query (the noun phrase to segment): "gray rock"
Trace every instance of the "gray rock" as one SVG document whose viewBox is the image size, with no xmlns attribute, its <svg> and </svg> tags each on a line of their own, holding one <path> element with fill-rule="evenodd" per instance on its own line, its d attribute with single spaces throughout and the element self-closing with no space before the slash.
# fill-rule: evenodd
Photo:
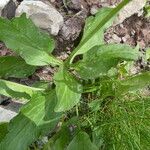
<svg viewBox="0 0 150 150">
<path fill-rule="evenodd" d="M 18 114 L 20 108 L 23 104 L 15 102 L 12 101 L 11 103 L 6 106 L 2 106 L 1 104 L 0 109 L 0 122 L 8 122 L 14 117 Z"/>
<path fill-rule="evenodd" d="M 0 107 L 0 122 L 8 122 L 14 117 L 18 114 L 17 113 L 13 111 L 6 109 L 2 107 Z"/>
<path fill-rule="evenodd" d="M 115 23 L 113 24 L 118 24 L 123 22 L 126 18 L 128 18 L 134 14 L 138 14 L 141 15 L 142 13 L 143 7 L 145 6 L 146 2 L 145 0 L 133 0 L 123 8 L 119 13 L 117 17 L 117 19 Z"/>
<path fill-rule="evenodd" d="M 22 13 L 26 13 L 27 17 L 32 19 L 32 20 L 35 24 L 36 25 L 42 29 L 47 31 L 49 33 L 53 35 L 57 35 L 64 22 L 62 15 L 53 7 L 50 3 L 41 1 L 39 0 L 24 0 L 18 7 L 16 10 L 16 16 L 20 16 Z"/>
<path fill-rule="evenodd" d="M 3 8 L 7 5 L 10 0 L 0 0 L 0 17 L 1 15 Z"/>
<path fill-rule="evenodd" d="M 15 0 L 9 0 L 9 1 L 2 10 L 1 12 L 1 16 L 6 18 L 10 19 L 14 17 L 15 17 L 15 12 L 18 5 L 18 2 Z"/>
<path fill-rule="evenodd" d="M 0 104 L 6 100 L 8 99 L 8 97 L 1 95 L 0 96 Z"/>
<path fill-rule="evenodd" d="M 61 32 L 59 33 L 62 35 L 63 39 L 68 40 L 74 41 L 79 35 L 82 28 L 82 24 L 83 24 L 81 19 L 80 19 L 76 17 L 71 17 L 73 18 L 69 18 L 65 23 L 62 28 Z"/>
<path fill-rule="evenodd" d="M 74 41 L 79 35 L 81 31 L 85 21 L 85 19 L 87 16 L 87 12 L 83 10 L 83 11 L 78 12 L 75 16 L 72 17 L 65 21 L 65 22 L 60 32 L 61 37 L 65 40 L 66 40 L 70 41 L 68 40 Z"/>
</svg>

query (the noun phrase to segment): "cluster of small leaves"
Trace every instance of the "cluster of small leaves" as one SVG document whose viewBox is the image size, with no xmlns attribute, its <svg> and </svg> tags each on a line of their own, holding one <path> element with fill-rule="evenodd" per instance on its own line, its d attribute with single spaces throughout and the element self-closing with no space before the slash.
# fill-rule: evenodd
<svg viewBox="0 0 150 150">
<path fill-rule="evenodd" d="M 78 149 L 83 150 L 114 149 L 118 149 L 122 146 L 125 146 L 121 149 L 146 149 L 149 144 L 150 135 L 147 132 L 149 127 L 149 122 L 144 119 L 149 117 L 150 111 L 149 99 L 141 99 L 133 100 L 128 93 L 138 90 L 150 84 L 150 73 L 148 72 L 133 76 L 125 76 L 124 78 L 119 74 L 118 67 L 121 62 L 127 61 L 134 61 L 138 59 L 139 53 L 137 48 L 132 48 L 128 45 L 116 44 L 105 44 L 104 40 L 104 32 L 111 24 L 117 13 L 124 6 L 131 0 L 124 0 L 115 8 L 103 8 L 94 16 L 87 18 L 82 39 L 78 46 L 77 46 L 68 59 L 64 62 L 56 58 L 51 54 L 55 46 L 53 40 L 47 34 L 43 33 L 33 24 L 31 20 L 26 18 L 25 14 L 17 18 L 10 20 L 0 18 L 0 40 L 4 42 L 8 48 L 15 52 L 16 56 L 6 56 L 0 57 L 0 94 L 20 100 L 23 99 L 28 101 L 20 110 L 19 114 L 8 123 L 0 123 L 0 150 L 25 150 L 35 141 L 40 137 L 49 133 L 56 133 L 51 135 L 49 142 L 44 146 L 43 150 L 76 150 Z M 30 87 L 9 81 L 9 77 L 14 78 L 22 78 L 27 77 L 33 74 L 39 66 L 44 66 L 49 65 L 54 67 L 58 67 L 58 71 L 54 74 L 53 83 L 49 85 L 49 81 L 40 82 Z M 73 63 L 74 58 L 78 55 L 83 55 L 83 59 Z M 142 141 L 144 144 L 139 143 Z"/>
</svg>

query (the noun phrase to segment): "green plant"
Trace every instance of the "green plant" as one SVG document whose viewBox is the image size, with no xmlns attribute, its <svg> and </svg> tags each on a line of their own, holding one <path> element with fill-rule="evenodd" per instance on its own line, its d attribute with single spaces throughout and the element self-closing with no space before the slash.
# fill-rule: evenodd
<svg viewBox="0 0 150 150">
<path fill-rule="evenodd" d="M 145 2 L 147 2 L 144 8 L 145 13 L 145 17 L 150 17 L 150 8 L 149 4 L 150 2 L 148 0 Z"/>
<path fill-rule="evenodd" d="M 40 137 L 49 133 L 49 142 L 44 146 L 44 150 L 78 150 L 118 149 L 122 150 L 137 149 L 148 149 L 150 136 L 149 131 L 149 125 L 150 99 L 146 97 L 140 96 L 135 91 L 144 88 L 150 84 L 150 73 L 146 72 L 138 75 L 132 76 L 122 73 L 125 67 L 120 64 L 123 62 L 134 61 L 138 59 L 139 53 L 137 48 L 134 49 L 126 45 L 118 44 L 105 44 L 104 39 L 104 32 L 111 24 L 115 16 L 120 9 L 131 0 L 124 0 L 115 8 L 104 8 L 99 11 L 95 17 L 89 17 L 86 21 L 83 37 L 80 43 L 75 49 L 67 60 L 63 62 L 54 57 L 51 53 L 54 48 L 54 41 L 48 35 L 41 33 L 37 27 L 23 14 L 21 17 L 10 20 L 0 18 L 0 40 L 5 42 L 6 46 L 15 52 L 17 56 L 12 56 L 0 57 L 0 75 L 2 79 L 0 79 L 0 94 L 21 100 L 22 99 L 27 100 L 27 104 L 22 107 L 18 115 L 8 123 L 4 123 L 0 124 L 0 130 L 2 133 L 0 137 L 0 150 L 25 150 L 35 141 Z M 10 81 L 6 81 L 7 77 L 21 78 L 29 76 L 36 70 L 37 66 L 51 65 L 59 69 L 54 75 L 53 82 L 49 83 L 48 81 L 40 82 L 31 87 L 14 83 Z M 83 55 L 82 59 L 74 59 L 78 55 Z"/>
</svg>

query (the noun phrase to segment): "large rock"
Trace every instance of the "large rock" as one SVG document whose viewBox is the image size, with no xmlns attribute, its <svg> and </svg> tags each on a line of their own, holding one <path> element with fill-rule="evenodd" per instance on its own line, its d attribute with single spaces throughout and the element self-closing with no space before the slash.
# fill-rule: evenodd
<svg viewBox="0 0 150 150">
<path fill-rule="evenodd" d="M 0 122 L 8 122 L 18 114 L 20 108 L 23 104 L 15 102 L 11 101 L 13 102 L 9 102 L 11 103 L 6 106 L 4 106 L 0 105 Z"/>
<path fill-rule="evenodd" d="M 18 1 L 16 0 L 9 0 L 9 1 L 2 10 L 1 12 L 1 16 L 6 18 L 10 19 L 14 17 L 15 17 L 15 12 L 18 5 Z"/>
<path fill-rule="evenodd" d="M 18 114 L 17 113 L 11 110 L 6 109 L 2 107 L 0 107 L 0 122 L 8 122 L 14 117 Z"/>
<path fill-rule="evenodd" d="M 0 16 L 1 16 L 3 8 L 7 5 L 10 0 L 0 0 Z"/>
<path fill-rule="evenodd" d="M 16 11 L 16 16 L 20 16 L 22 13 L 26 13 L 27 17 L 32 19 L 32 20 L 36 25 L 42 29 L 47 31 L 51 34 L 53 35 L 57 35 L 60 29 L 63 24 L 64 21 L 63 18 L 59 12 L 49 3 L 44 2 L 39 0 L 24 0 L 18 7 Z"/>
</svg>

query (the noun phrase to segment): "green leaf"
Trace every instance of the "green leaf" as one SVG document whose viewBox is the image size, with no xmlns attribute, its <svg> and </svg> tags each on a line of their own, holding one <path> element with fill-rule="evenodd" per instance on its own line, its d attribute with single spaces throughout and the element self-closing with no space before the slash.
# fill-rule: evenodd
<svg viewBox="0 0 150 150">
<path fill-rule="evenodd" d="M 150 49 L 149 47 L 146 51 L 146 60 L 150 60 Z"/>
<path fill-rule="evenodd" d="M 149 4 L 148 4 L 145 6 L 145 11 L 146 11 L 146 17 L 148 17 L 149 18 L 150 17 L 150 7 Z M 148 3 L 148 2 L 147 2 Z"/>
<path fill-rule="evenodd" d="M 56 134 L 55 135 L 55 136 L 50 139 L 48 143 L 44 146 L 44 150 L 65 150 L 67 146 L 72 138 L 68 127 L 64 128 L 64 127 L 60 130 L 61 131 Z"/>
<path fill-rule="evenodd" d="M 62 131 L 64 132 L 61 132 L 59 137 L 56 141 L 54 146 L 56 150 L 63 150 L 67 147 L 66 146 L 70 140 L 71 136 L 69 131 L 68 130 L 70 129 L 66 130 L 68 129 L 64 130 Z"/>
<path fill-rule="evenodd" d="M 32 99 L 18 115 L 12 120 L 9 126 L 9 131 L 8 133 L 0 144 L 0 149 L 3 150 L 27 150 L 27 147 L 38 138 L 46 133 L 47 133 L 54 129 L 62 115 L 54 112 L 55 103 L 56 105 L 55 91 L 53 91 L 48 94 L 49 95 L 45 95 L 45 98 L 44 97 L 44 95 L 39 96 L 39 92 L 37 95 L 37 98 L 43 98 L 41 100 L 38 99 L 38 102 L 36 100 L 36 95 L 34 95 Z M 42 108 L 43 107 L 43 99 L 44 99 L 45 99 L 45 104 L 44 108 Z M 33 102 L 35 99 L 36 104 Z M 42 106 L 42 107 L 40 107 L 41 104 Z M 41 110 L 38 108 L 41 108 Z M 29 109 L 32 108 L 31 110 Z M 38 121 L 39 119 L 39 123 Z"/>
<path fill-rule="evenodd" d="M 27 86 L 12 82 L 0 79 L 0 94 L 2 94 L 2 95 L 14 98 L 25 99 L 30 99 L 30 98 L 34 92 L 40 91 L 44 91 L 44 89 L 40 88 L 36 88 Z"/>
<path fill-rule="evenodd" d="M 8 132 L 8 123 L 6 122 L 2 123 L 0 123 L 0 143 L 2 140 Z"/>
<path fill-rule="evenodd" d="M 66 150 L 66 149 L 68 145 L 71 141 L 75 134 L 76 135 L 79 131 L 79 127 L 80 129 L 79 125 L 80 127 L 78 120 L 79 122 L 78 118 L 79 119 L 78 117 L 72 117 L 71 119 L 67 120 L 62 124 L 61 128 L 54 136 L 49 139 L 49 140 L 44 146 L 43 150 Z M 70 130 L 73 125 L 75 127 L 74 130 Z"/>
<path fill-rule="evenodd" d="M 71 142 L 67 148 L 67 150 L 98 150 L 98 147 L 97 149 L 96 145 L 93 144 L 90 139 L 88 134 L 84 132 L 83 133 L 82 131 L 78 133 Z"/>
<path fill-rule="evenodd" d="M 55 111 L 57 112 L 66 111 L 70 109 L 78 103 L 80 99 L 81 95 L 82 94 L 78 91 L 80 91 L 82 87 L 81 86 L 70 74 L 66 72 L 65 74 L 62 67 L 59 71 L 59 72 L 56 73 L 54 79 L 55 77 L 56 91 L 57 97 L 58 99 L 56 107 L 55 106 Z M 68 85 L 68 81 L 70 81 L 70 85 Z"/>
<path fill-rule="evenodd" d="M 49 99 L 50 103 L 51 102 L 50 104 L 54 107 L 56 104 L 57 99 L 55 91 L 53 90 L 48 93 L 48 95 L 44 95 L 40 93 L 37 93 L 33 94 L 31 100 L 24 106 L 23 106 L 21 110 L 22 114 L 23 114 L 31 120 L 38 126 L 42 124 L 48 122 L 46 121 L 50 120 L 54 118 L 55 119 L 53 116 L 53 114 L 57 114 L 54 112 L 52 112 L 52 110 L 47 110 L 48 111 L 49 111 L 49 113 L 47 117 L 46 115 L 45 111 L 46 113 L 46 107 Z M 57 117 L 56 117 L 55 115 L 56 119 L 58 119 Z M 50 118 L 48 117 L 49 116 L 51 116 Z M 52 102 L 53 100 L 53 104 Z M 60 114 L 59 112 L 58 114 Z"/>
<path fill-rule="evenodd" d="M 84 57 L 83 60 L 82 60 L 78 62 L 74 65 L 76 70 L 82 78 L 87 79 L 92 79 L 100 76 L 101 75 L 105 75 L 112 67 L 116 67 L 119 62 L 125 60 L 137 60 L 139 55 L 139 53 L 137 49 L 134 49 L 126 45 L 118 44 L 111 44 L 107 45 L 103 45 L 92 48 Z"/>
<path fill-rule="evenodd" d="M 33 93 L 31 100 L 24 106 L 23 107 L 21 110 L 22 114 L 23 114 L 31 120 L 38 126 L 42 123 L 42 121 L 45 116 L 45 104 L 46 100 L 45 96 L 44 96 L 40 93 L 35 93 L 34 95 Z"/>
<path fill-rule="evenodd" d="M 128 3 L 131 1 L 129 0 L 124 0 L 115 8 L 113 9 L 109 8 L 111 9 L 106 8 L 101 10 L 96 17 L 92 19 L 93 18 L 88 19 L 88 25 L 84 28 L 90 31 L 85 32 L 85 34 L 82 41 L 81 42 L 78 46 L 74 51 L 71 56 L 71 58 L 70 62 L 72 62 L 76 55 L 83 54 L 90 50 L 93 47 L 100 44 L 103 40 L 100 39 L 103 38 L 103 33 L 105 28 L 106 29 L 110 24 L 110 22 L 115 15 Z"/>
<path fill-rule="evenodd" d="M 0 57 L 0 77 L 6 77 L 6 78 L 8 77 L 23 78 L 27 77 L 31 75 L 35 72 L 36 67 L 28 65 L 29 64 L 26 64 L 24 60 L 19 57 L 11 56 L 2 56 L 4 57 Z"/>
<path fill-rule="evenodd" d="M 61 62 L 55 58 L 50 54 L 49 53 L 50 51 L 51 53 L 54 48 L 54 43 L 52 39 L 46 34 L 41 32 L 32 22 L 31 20 L 26 18 L 25 14 L 24 13 L 21 17 L 10 20 L 0 18 L 0 40 L 4 42 L 8 48 L 12 49 L 14 51 L 22 57 L 28 64 L 38 66 L 42 66 L 50 64 L 55 65 L 59 65 Z"/>
<path fill-rule="evenodd" d="M 100 99 L 96 99 L 96 100 L 91 101 L 88 105 L 91 111 L 94 112 L 101 110 L 100 109 L 101 104 L 101 100 Z"/>
<path fill-rule="evenodd" d="M 98 13 L 94 16 L 96 17 L 91 16 L 88 18 L 87 19 L 85 25 L 83 36 L 83 37 L 80 43 L 82 46 L 82 41 L 83 43 L 85 39 L 89 36 L 90 36 L 91 33 L 95 28 L 103 19 L 104 18 L 112 11 L 112 8 L 104 8 L 100 9 Z M 89 41 L 84 44 L 77 53 L 78 54 L 82 54 L 86 52 L 90 49 L 96 45 L 100 45 L 104 44 L 104 32 L 110 25 L 111 27 L 111 24 L 113 20 L 112 19 L 110 20 L 102 27 L 97 31 Z"/>
<path fill-rule="evenodd" d="M 8 133 L 4 138 L 0 144 L 0 149 L 3 150 L 13 150 L 11 149 L 18 150 L 27 150 L 27 148 L 34 140 L 38 138 L 39 134 L 38 128 L 31 120 L 20 113 L 19 115 L 14 118 L 11 122 L 9 126 L 9 130 L 10 129 Z"/>
<path fill-rule="evenodd" d="M 32 84 L 32 87 L 45 89 L 46 91 L 49 87 L 50 88 L 51 83 L 49 82 L 51 81 L 39 80 L 41 81 L 36 81 L 36 82 Z"/>
<path fill-rule="evenodd" d="M 147 73 L 143 73 L 132 77 L 130 77 L 127 79 L 120 81 L 118 86 L 117 88 L 117 92 L 119 95 L 122 94 L 133 91 L 136 91 L 145 87 L 149 85 L 150 85 L 150 72 L 145 72 Z"/>
</svg>

